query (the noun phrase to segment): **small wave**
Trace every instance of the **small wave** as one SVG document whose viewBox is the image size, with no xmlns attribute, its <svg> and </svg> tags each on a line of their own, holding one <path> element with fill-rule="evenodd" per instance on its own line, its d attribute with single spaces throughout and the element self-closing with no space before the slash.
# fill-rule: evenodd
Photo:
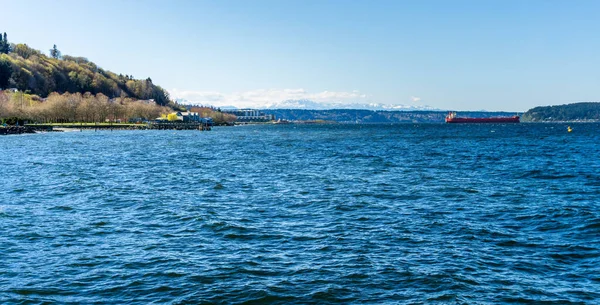
<svg viewBox="0 0 600 305">
<path fill-rule="evenodd" d="M 72 295 L 76 293 L 75 291 L 68 291 L 57 288 L 29 288 L 27 289 L 12 289 L 7 292 L 12 293 L 23 296 L 52 296 L 61 295 L 65 296 L 68 295 Z"/>
<path fill-rule="evenodd" d="M 573 261 L 577 261 L 587 259 L 595 259 L 600 258 L 600 253 L 596 248 L 595 251 L 587 252 L 569 252 L 553 253 L 549 255 L 551 257 L 556 260 L 560 261 L 563 263 L 572 263 Z"/>
<path fill-rule="evenodd" d="M 453 293 L 442 293 L 435 296 L 428 297 L 427 300 L 429 302 L 437 302 L 458 301 L 458 295 Z"/>
<path fill-rule="evenodd" d="M 316 301 L 319 302 L 343 302 L 347 303 L 355 301 L 357 298 L 353 296 L 353 291 L 348 288 L 336 287 L 326 287 L 328 288 L 321 289 L 309 295 L 309 300 L 312 302 Z"/>
<path fill-rule="evenodd" d="M 214 222 L 210 222 L 205 224 L 205 228 L 206 227 L 216 232 L 223 232 L 232 231 L 236 232 L 230 234 L 236 234 L 241 235 L 246 234 L 250 232 L 250 228 L 244 226 L 239 224 L 223 221 L 216 221 Z"/>
<path fill-rule="evenodd" d="M 506 240 L 497 242 L 496 245 L 500 247 L 504 247 L 513 248 L 517 247 L 522 248 L 532 248 L 539 247 L 539 245 L 537 244 L 521 241 L 512 239 L 510 240 Z"/>
<path fill-rule="evenodd" d="M 369 279 L 370 277 L 370 275 L 369 274 L 361 273 L 351 273 L 346 275 L 345 275 L 341 278 L 343 278 L 351 280 L 358 280 Z"/>
<path fill-rule="evenodd" d="M 519 178 L 528 178 L 544 180 L 549 180 L 570 179 L 577 178 L 578 176 L 577 175 L 569 174 L 561 174 L 547 171 L 539 170 L 532 170 L 522 174 Z"/>
<path fill-rule="evenodd" d="M 496 298 L 498 302 L 509 304 L 558 304 L 563 305 L 576 304 L 580 305 L 585 303 L 577 302 L 572 302 L 568 300 L 560 298 L 556 299 L 551 299 L 545 298 L 541 301 L 539 297 L 515 297 L 504 296 Z"/>
<path fill-rule="evenodd" d="M 247 241 L 259 238 L 261 238 L 261 236 L 258 236 L 254 234 L 243 234 L 229 233 L 222 236 L 227 239 L 234 239 L 245 240 Z"/>
<path fill-rule="evenodd" d="M 600 219 L 597 219 L 593 220 L 588 223 L 581 225 L 578 227 L 577 228 L 578 231 L 587 232 L 587 233 L 596 232 L 600 234 Z"/>
</svg>

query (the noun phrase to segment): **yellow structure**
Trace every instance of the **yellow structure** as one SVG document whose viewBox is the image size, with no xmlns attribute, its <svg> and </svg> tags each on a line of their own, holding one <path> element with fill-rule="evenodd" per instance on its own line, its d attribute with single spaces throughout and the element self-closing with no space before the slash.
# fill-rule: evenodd
<svg viewBox="0 0 600 305">
<path fill-rule="evenodd" d="M 172 113 L 167 115 L 167 120 L 170 121 L 177 121 L 178 119 L 178 117 L 176 113 Z"/>
</svg>

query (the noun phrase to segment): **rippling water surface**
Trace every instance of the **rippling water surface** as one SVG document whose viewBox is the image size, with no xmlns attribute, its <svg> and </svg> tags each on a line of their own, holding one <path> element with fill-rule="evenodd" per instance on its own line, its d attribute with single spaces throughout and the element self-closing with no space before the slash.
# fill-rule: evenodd
<svg viewBox="0 0 600 305">
<path fill-rule="evenodd" d="M 6 136 L 0 138 L 0 303 L 192 303 L 292 303 L 495 304 L 500 303 L 595 304 L 600 298 L 600 124 L 575 124 L 573 133 L 567 133 L 565 124 L 476 125 L 408 124 L 404 125 L 292 125 L 215 128 L 212 132 L 184 131 L 113 131 Z"/>
</svg>

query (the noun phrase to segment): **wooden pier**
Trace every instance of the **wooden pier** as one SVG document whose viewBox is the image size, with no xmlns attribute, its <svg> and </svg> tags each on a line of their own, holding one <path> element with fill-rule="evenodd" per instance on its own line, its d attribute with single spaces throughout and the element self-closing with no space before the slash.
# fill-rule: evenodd
<svg viewBox="0 0 600 305">
<path fill-rule="evenodd" d="M 163 122 L 159 123 L 148 123 L 148 129 L 169 130 L 192 130 L 209 131 L 211 130 L 211 126 L 207 124 L 203 123 L 182 123 Z"/>
</svg>

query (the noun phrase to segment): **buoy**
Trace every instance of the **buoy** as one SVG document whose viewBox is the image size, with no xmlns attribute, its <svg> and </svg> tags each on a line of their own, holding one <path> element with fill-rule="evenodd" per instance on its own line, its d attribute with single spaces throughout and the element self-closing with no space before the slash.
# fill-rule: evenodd
<svg viewBox="0 0 600 305">
<path fill-rule="evenodd" d="M 567 130 L 569 133 L 572 132 L 573 129 L 569 126 L 568 126 Z"/>
</svg>

